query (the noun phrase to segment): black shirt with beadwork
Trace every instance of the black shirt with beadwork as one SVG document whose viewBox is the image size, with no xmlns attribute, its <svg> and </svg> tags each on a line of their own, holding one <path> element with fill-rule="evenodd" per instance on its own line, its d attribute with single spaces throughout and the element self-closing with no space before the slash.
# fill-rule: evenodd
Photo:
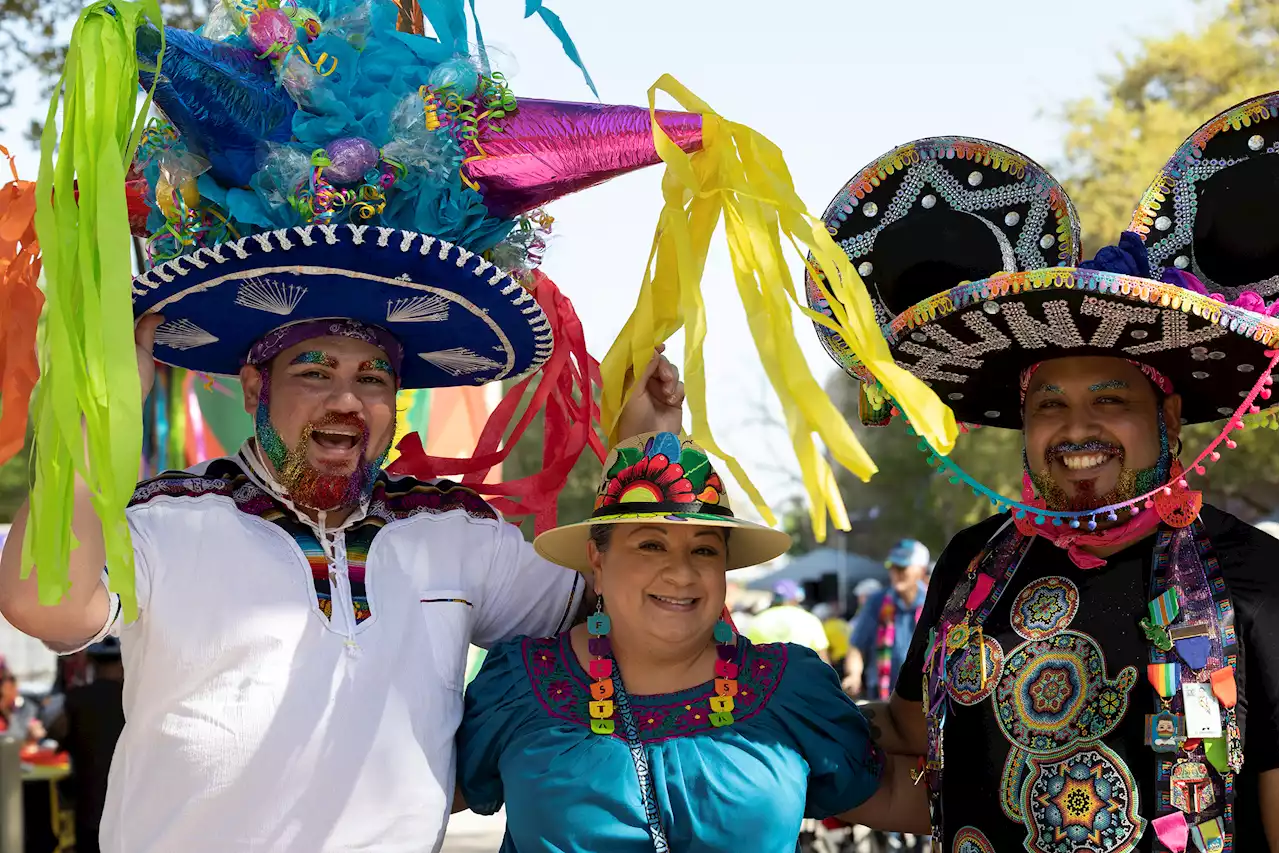
<svg viewBox="0 0 1280 853">
<path fill-rule="evenodd" d="M 1155 694 L 1146 677 L 1150 644 L 1138 622 L 1148 611 L 1154 535 L 1110 557 L 1102 569 L 1078 569 L 1063 550 L 1044 540 L 1035 541 L 984 625 L 986 678 L 975 653 L 952 680 L 944 732 L 943 821 L 946 853 L 1121 853 L 1165 850 L 1155 839 L 1156 754 L 1146 742 L 1146 716 L 1157 711 Z M 1205 505 L 1200 518 L 1217 554 L 1234 608 L 1239 648 L 1236 675 L 1238 692 L 1237 719 L 1244 743 L 1245 762 L 1236 780 L 1234 853 L 1268 850 L 1259 807 L 1259 774 L 1277 768 L 1278 714 L 1277 540 L 1228 514 Z M 1009 516 L 996 516 L 958 534 L 938 559 L 920 621 L 896 686 L 898 695 L 916 704 L 922 700 L 922 673 L 931 631 L 968 565 Z M 1113 728 L 1098 741 L 1080 733 L 1083 714 L 1102 715 Z M 1036 755 L 1013 745 L 1033 743 Z"/>
</svg>

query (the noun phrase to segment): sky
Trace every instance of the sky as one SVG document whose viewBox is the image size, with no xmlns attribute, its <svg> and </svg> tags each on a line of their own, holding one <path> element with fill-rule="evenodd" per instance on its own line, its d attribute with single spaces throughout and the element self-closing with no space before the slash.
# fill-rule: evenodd
<svg viewBox="0 0 1280 853">
<path fill-rule="evenodd" d="M 797 0 L 784 4 L 745 0 L 650 0 L 642 5 L 603 0 L 544 0 L 564 20 L 605 103 L 647 104 L 647 89 L 664 73 L 672 75 L 724 117 L 759 130 L 783 150 L 800 196 L 818 217 L 843 184 L 865 165 L 900 144 L 929 135 L 967 135 L 1001 142 L 1050 167 L 1061 159 L 1063 126 L 1056 116 L 1066 101 L 1101 93 L 1100 75 L 1118 71 L 1120 54 L 1132 54 L 1140 40 L 1187 28 L 1220 5 L 1215 1 L 1173 0 L 1142 4 L 1095 0 L 1050 3 L 1043 0 L 987 0 L 977 5 L 944 0 Z M 542 268 L 576 304 L 592 354 L 602 359 L 635 303 L 661 203 L 659 165 L 553 203 L 554 236 Z M 784 431 L 764 425 L 777 411 L 754 349 L 720 235 L 713 242 L 703 284 L 709 315 L 705 348 L 710 426 L 720 443 L 737 456 L 775 509 L 797 492 L 795 461 Z M 498 63 L 518 96 L 590 101 L 593 96 L 554 38 L 536 18 L 524 20 L 521 0 L 477 0 L 485 41 L 516 60 Z M 814 373 L 824 383 L 836 368 L 817 341 L 811 324 L 796 312 L 795 329 Z M 46 107 L 22 96 L 0 119 L 7 128 L 21 128 Z M 34 179 L 39 159 L 30 147 L 13 138 L 3 140 L 18 157 L 23 177 Z M 677 336 L 668 352 L 678 364 L 683 357 Z M 798 278 L 802 263 L 797 255 L 791 267 Z"/>
</svg>

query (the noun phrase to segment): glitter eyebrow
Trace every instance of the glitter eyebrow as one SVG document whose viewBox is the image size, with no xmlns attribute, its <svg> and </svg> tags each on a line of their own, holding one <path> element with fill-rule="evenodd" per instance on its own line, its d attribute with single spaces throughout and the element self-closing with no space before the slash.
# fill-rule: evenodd
<svg viewBox="0 0 1280 853">
<path fill-rule="evenodd" d="M 394 376 L 394 370 L 391 364 L 388 360 L 381 358 L 374 358 L 361 363 L 358 368 L 359 372 L 371 371 L 380 371 L 388 374 Z"/>
<path fill-rule="evenodd" d="M 1108 390 L 1129 389 L 1128 383 L 1120 379 L 1111 379 L 1090 386 L 1088 390 L 1092 393 Z"/>
<path fill-rule="evenodd" d="M 1047 383 L 1042 385 L 1041 385 L 1038 391 L 1048 393 L 1056 394 L 1065 396 L 1065 393 L 1063 389 L 1056 385 Z"/>
<path fill-rule="evenodd" d="M 290 362 L 291 365 L 306 364 L 315 364 L 324 366 L 335 370 L 338 366 L 337 360 L 328 354 L 321 351 L 308 351 L 300 354 Z"/>
</svg>

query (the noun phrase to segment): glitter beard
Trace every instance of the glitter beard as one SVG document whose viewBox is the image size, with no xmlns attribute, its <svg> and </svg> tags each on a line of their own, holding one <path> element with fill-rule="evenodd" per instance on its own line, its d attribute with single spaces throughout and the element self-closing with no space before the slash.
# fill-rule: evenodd
<svg viewBox="0 0 1280 853">
<path fill-rule="evenodd" d="M 312 434 L 329 426 L 343 425 L 354 426 L 362 431 L 358 444 L 361 459 L 365 460 L 370 438 L 367 426 L 354 415 L 332 413 L 319 421 L 306 424 L 296 446 L 291 451 L 274 427 L 269 417 L 270 381 L 269 373 L 264 367 L 261 371 L 262 384 L 255 416 L 255 433 L 260 447 L 272 465 L 289 498 L 295 505 L 318 511 L 328 511 L 360 504 L 371 492 L 377 476 L 391 449 L 390 441 L 376 460 L 361 462 L 351 474 L 343 475 L 328 474 L 314 468 L 309 462 L 309 448 Z"/>
<path fill-rule="evenodd" d="M 1039 473 L 1031 471 L 1024 448 L 1023 455 L 1024 469 L 1030 478 L 1037 494 L 1044 499 L 1047 509 L 1054 511 L 1084 511 L 1123 503 L 1153 490 L 1168 481 L 1171 469 L 1171 457 L 1167 430 L 1162 407 L 1158 406 L 1157 417 L 1160 452 L 1155 465 L 1144 469 L 1130 469 L 1124 465 L 1124 449 L 1098 439 L 1092 439 L 1081 444 L 1066 443 L 1057 445 L 1046 452 L 1045 469 Z M 1098 495 L 1093 492 L 1093 481 L 1077 482 L 1075 495 L 1069 495 L 1050 475 L 1050 456 L 1065 452 L 1109 452 L 1118 456 L 1122 467 L 1115 486 L 1105 494 Z"/>
</svg>

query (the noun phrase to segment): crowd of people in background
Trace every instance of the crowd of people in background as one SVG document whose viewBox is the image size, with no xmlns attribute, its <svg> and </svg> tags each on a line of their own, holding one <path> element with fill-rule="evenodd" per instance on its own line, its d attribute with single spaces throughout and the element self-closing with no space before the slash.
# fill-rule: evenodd
<svg viewBox="0 0 1280 853">
<path fill-rule="evenodd" d="M 891 548 L 885 560 L 887 584 L 876 578 L 865 578 L 853 584 L 842 601 L 839 593 L 824 600 L 808 601 L 803 585 L 792 578 L 782 579 L 773 584 L 771 603 L 758 613 L 741 604 L 733 615 L 738 627 L 754 644 L 788 642 L 809 647 L 832 666 L 846 694 L 858 701 L 885 701 L 890 698 L 924 604 L 932 564 L 929 548 L 914 539 L 903 539 Z M 927 850 L 926 837 L 874 832 L 860 840 L 868 846 L 854 846 L 853 833 L 837 819 L 829 819 L 809 829 L 809 840 L 829 832 L 838 833 L 839 839 L 822 849 L 893 851 Z"/>
<path fill-rule="evenodd" d="M 59 801 L 74 806 L 76 853 L 98 853 L 98 829 L 106 793 L 108 773 L 117 742 L 124 725 L 123 696 L 124 674 L 118 638 L 108 637 L 76 654 L 59 658 L 54 685 L 44 696 L 24 689 L 16 675 L 0 654 L 0 736 L 21 739 L 21 759 L 27 761 L 42 755 L 66 754 L 71 766 L 71 775 L 59 785 Z M 25 850 L 29 853 L 46 853 L 56 847 L 49 797 L 37 789 L 44 781 L 27 783 L 23 802 Z"/>
</svg>

